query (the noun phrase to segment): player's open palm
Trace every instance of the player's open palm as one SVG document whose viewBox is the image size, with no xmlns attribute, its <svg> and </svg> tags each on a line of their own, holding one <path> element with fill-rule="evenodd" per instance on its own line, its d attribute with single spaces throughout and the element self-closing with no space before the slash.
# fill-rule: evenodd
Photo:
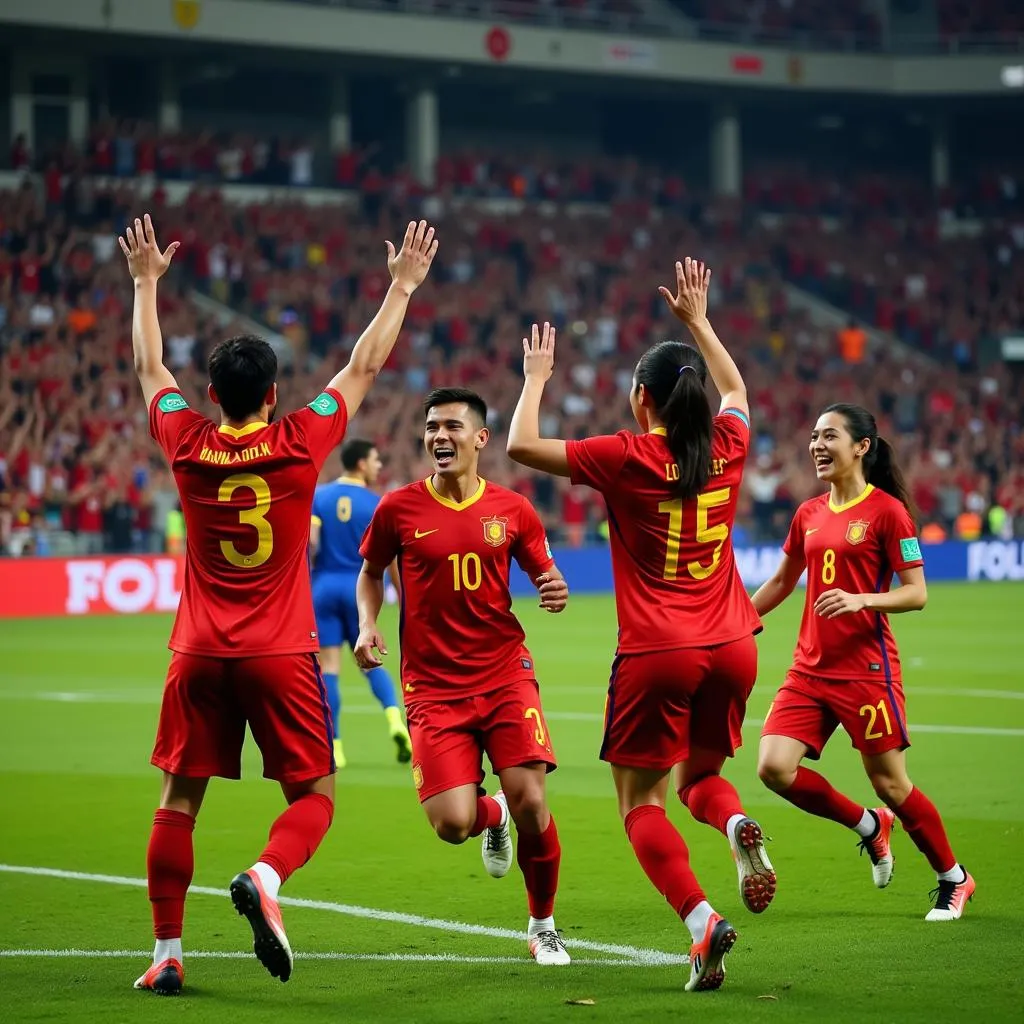
<svg viewBox="0 0 1024 1024">
<path fill-rule="evenodd" d="M 435 229 L 424 220 L 418 222 L 412 221 L 408 225 L 401 249 L 397 253 L 391 241 L 386 241 L 388 256 L 388 269 L 393 281 L 410 292 L 416 289 L 425 279 L 438 248 L 438 240 L 434 237 Z"/>
<path fill-rule="evenodd" d="M 545 383 L 551 376 L 553 371 L 556 331 L 550 323 L 545 322 L 542 329 L 536 323 L 532 327 L 531 338 L 523 338 L 524 360 L 524 375 L 529 378 L 534 376 Z"/>
<path fill-rule="evenodd" d="M 171 243 L 166 250 L 161 251 L 157 241 L 155 231 L 149 214 L 145 214 L 143 219 L 136 218 L 134 222 L 134 231 L 132 226 L 127 227 L 124 236 L 119 236 L 118 241 L 127 259 L 129 271 L 134 281 L 157 280 L 166 272 L 180 243 L 176 241 Z"/>
<path fill-rule="evenodd" d="M 364 670 L 368 670 L 379 667 L 383 664 L 381 657 L 388 655 L 386 643 L 382 634 L 377 627 L 361 627 L 353 653 L 359 667 Z"/>
<path fill-rule="evenodd" d="M 712 271 L 701 261 L 686 257 L 684 262 L 676 262 L 676 293 L 674 294 L 665 286 L 658 287 L 660 293 L 675 316 L 687 325 L 695 324 L 705 319 L 707 315 L 708 289 Z"/>
</svg>

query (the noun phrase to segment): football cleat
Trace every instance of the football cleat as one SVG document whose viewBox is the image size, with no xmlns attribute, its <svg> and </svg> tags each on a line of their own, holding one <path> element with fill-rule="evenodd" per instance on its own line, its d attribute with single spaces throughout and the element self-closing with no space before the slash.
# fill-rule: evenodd
<svg viewBox="0 0 1024 1024">
<path fill-rule="evenodd" d="M 278 903 L 267 896 L 257 875 L 249 870 L 236 876 L 230 884 L 230 896 L 238 914 L 246 917 L 253 931 L 255 955 L 271 975 L 285 982 L 289 979 L 293 964 L 293 956 L 284 928 Z"/>
<path fill-rule="evenodd" d="M 867 852 L 872 864 L 872 875 L 875 886 L 881 889 L 886 887 L 890 883 L 894 870 L 894 857 L 891 850 L 890 840 L 896 819 L 894 813 L 887 807 L 872 809 L 872 814 L 877 818 L 878 828 L 873 837 L 862 839 L 858 845 L 862 852 Z"/>
<path fill-rule="evenodd" d="M 397 749 L 397 761 L 402 764 L 410 762 L 412 757 L 411 737 L 405 725 L 400 724 L 392 728 L 391 733 L 391 737 L 395 744 Z"/>
<path fill-rule="evenodd" d="M 691 971 L 689 980 L 685 986 L 685 991 L 705 991 L 719 989 L 724 981 L 725 971 L 724 959 L 737 940 L 737 932 L 726 920 L 716 913 L 712 913 L 705 930 L 704 937 L 691 945 L 690 956 Z"/>
<path fill-rule="evenodd" d="M 145 974 L 134 982 L 133 988 L 139 990 L 150 991 L 158 995 L 170 996 L 180 994 L 183 985 L 184 977 L 183 966 L 178 960 L 171 958 L 152 964 Z"/>
<path fill-rule="evenodd" d="M 499 878 L 504 876 L 510 868 L 513 860 L 513 846 L 509 829 L 509 817 L 506 799 L 500 790 L 494 797 L 504 808 L 505 824 L 485 829 L 483 834 L 482 857 L 486 870 L 492 877 Z"/>
<path fill-rule="evenodd" d="M 528 937 L 529 948 L 531 955 L 539 966 L 555 966 L 568 965 L 571 961 L 563 941 L 559 933 L 553 930 L 545 930 Z"/>
<path fill-rule="evenodd" d="M 754 913 L 761 913 L 768 907 L 775 895 L 777 882 L 776 875 L 766 853 L 762 829 L 755 820 L 746 817 L 737 823 L 732 834 L 729 838 L 737 868 L 741 899 L 748 910 Z"/>
<path fill-rule="evenodd" d="M 960 865 L 965 877 L 963 882 L 939 881 L 937 887 L 929 893 L 935 904 L 933 908 L 926 916 L 925 921 L 944 921 L 960 919 L 967 902 L 973 898 L 976 887 L 973 877 Z"/>
</svg>

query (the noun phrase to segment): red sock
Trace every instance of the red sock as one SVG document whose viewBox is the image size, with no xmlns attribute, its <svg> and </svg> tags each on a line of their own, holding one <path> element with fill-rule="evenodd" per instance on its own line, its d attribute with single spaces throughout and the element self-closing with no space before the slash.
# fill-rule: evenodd
<svg viewBox="0 0 1024 1024">
<path fill-rule="evenodd" d="M 641 866 L 652 883 L 683 919 L 701 902 L 706 898 L 690 866 L 687 847 L 681 835 L 667 818 L 664 808 L 645 804 L 630 811 L 625 820 L 626 833 Z"/>
<path fill-rule="evenodd" d="M 927 859 L 931 867 L 938 873 L 949 871 L 958 864 L 950 846 L 940 814 L 929 798 L 918 789 L 914 787 L 902 804 L 895 808 L 894 812 L 900 820 L 911 839 Z"/>
<path fill-rule="evenodd" d="M 283 883 L 299 868 L 309 860 L 328 831 L 333 818 L 333 801 L 321 794 L 307 794 L 294 802 L 278 817 L 271 827 L 268 843 L 259 859 L 277 872 Z"/>
<path fill-rule="evenodd" d="M 500 823 L 502 814 L 501 806 L 495 798 L 488 796 L 480 796 L 477 802 L 477 815 L 476 820 L 470 832 L 470 837 L 479 836 L 487 828 L 497 827 Z"/>
<path fill-rule="evenodd" d="M 147 853 L 147 869 L 148 891 L 152 909 L 155 939 L 181 938 L 186 894 L 194 874 L 194 857 L 192 835 L 196 820 L 186 813 L 168 809 L 158 809 L 155 813 Z"/>
<path fill-rule="evenodd" d="M 537 834 L 519 831 L 517 835 L 517 861 L 523 874 L 528 898 L 529 913 L 535 920 L 552 916 L 558 884 L 561 850 L 557 829 L 552 816 L 545 831 Z"/>
<path fill-rule="evenodd" d="M 815 815 L 832 820 L 852 829 L 861 821 L 864 813 L 864 807 L 855 803 L 835 789 L 831 785 L 823 776 L 801 765 L 798 769 L 793 784 L 788 788 L 779 792 L 781 796 L 801 809 Z"/>
<path fill-rule="evenodd" d="M 697 821 L 708 824 L 726 834 L 728 820 L 735 815 L 744 813 L 739 796 L 733 785 L 718 774 L 711 774 L 700 778 L 680 790 L 678 795 Z"/>
</svg>

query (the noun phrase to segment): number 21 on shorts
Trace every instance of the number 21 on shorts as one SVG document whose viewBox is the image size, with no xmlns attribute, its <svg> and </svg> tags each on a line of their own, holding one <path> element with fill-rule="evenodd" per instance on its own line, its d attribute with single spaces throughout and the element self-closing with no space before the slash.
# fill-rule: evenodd
<svg viewBox="0 0 1024 1024">
<path fill-rule="evenodd" d="M 860 707 L 859 714 L 862 718 L 867 718 L 864 736 L 866 740 L 876 740 L 892 735 L 891 721 L 885 700 L 881 699 L 875 705 L 867 704 Z M 884 722 L 884 733 L 880 727 Z"/>
</svg>

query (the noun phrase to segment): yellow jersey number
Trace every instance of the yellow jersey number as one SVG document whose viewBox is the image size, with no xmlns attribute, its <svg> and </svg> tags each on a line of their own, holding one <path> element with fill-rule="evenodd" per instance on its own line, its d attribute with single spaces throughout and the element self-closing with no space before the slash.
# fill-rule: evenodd
<svg viewBox="0 0 1024 1024">
<path fill-rule="evenodd" d="M 251 491 L 255 500 L 255 507 L 238 510 L 239 522 L 253 527 L 257 534 L 257 547 L 251 554 L 242 554 L 231 541 L 220 540 L 221 553 L 231 565 L 241 568 L 254 568 L 263 564 L 270 558 L 273 548 L 273 529 L 266 517 L 271 505 L 271 491 L 265 479 L 255 474 L 243 473 L 227 477 L 221 484 L 218 491 L 218 501 L 229 502 L 237 490 L 245 488 Z"/>
<path fill-rule="evenodd" d="M 724 523 L 708 527 L 709 509 L 727 505 L 730 499 L 730 487 L 702 493 L 697 496 L 697 527 L 695 538 L 698 543 L 715 544 L 710 563 L 706 566 L 697 560 L 686 563 L 686 570 L 695 580 L 704 580 L 714 573 L 719 564 L 722 548 L 729 535 L 729 527 Z M 683 525 L 683 498 L 662 501 L 658 507 L 658 511 L 669 516 L 663 579 L 675 581 L 678 577 L 679 548 Z"/>
<path fill-rule="evenodd" d="M 458 553 L 454 553 L 448 556 L 448 561 L 452 563 L 453 569 L 453 589 L 457 592 L 461 590 L 475 591 L 481 586 L 482 578 L 482 567 L 480 557 L 474 552 L 470 552 L 462 556 Z"/>
<path fill-rule="evenodd" d="M 826 585 L 831 585 L 836 580 L 836 551 L 830 548 L 825 550 L 823 556 L 821 576 L 822 583 Z"/>
<path fill-rule="evenodd" d="M 336 511 L 337 519 L 342 522 L 349 522 L 352 514 L 352 502 L 350 497 L 346 496 L 342 496 L 337 500 Z"/>
</svg>

